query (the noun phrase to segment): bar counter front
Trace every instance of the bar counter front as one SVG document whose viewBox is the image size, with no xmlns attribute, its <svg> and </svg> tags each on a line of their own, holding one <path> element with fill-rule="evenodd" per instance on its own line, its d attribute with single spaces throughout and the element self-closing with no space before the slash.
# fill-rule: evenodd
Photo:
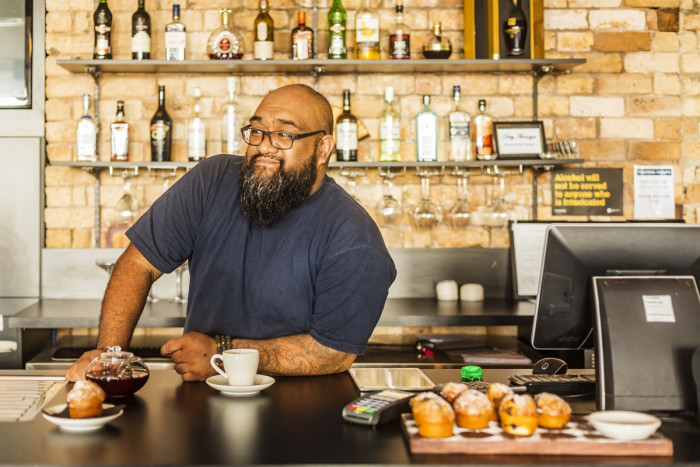
<svg viewBox="0 0 700 467">
<path fill-rule="evenodd" d="M 521 455 L 411 454 L 398 420 L 373 428 L 346 423 L 340 414 L 344 406 L 360 395 L 349 373 L 311 377 L 278 377 L 272 386 L 253 397 L 230 397 L 220 393 L 203 382 L 183 382 L 178 374 L 171 370 L 154 370 L 145 386 L 127 401 L 123 415 L 97 431 L 80 433 L 64 432 L 38 414 L 27 422 L 0 422 L 0 464 L 6 465 L 230 465 L 320 464 L 324 465 L 373 464 L 407 465 L 417 464 L 641 464 L 700 463 L 700 430 L 694 418 L 664 417 L 660 432 L 674 443 L 674 457 L 649 457 Z M 425 374 L 436 384 L 459 380 L 459 369 L 425 369 Z M 484 381 L 505 381 L 508 375 L 522 370 L 484 369 Z M 575 414 L 585 414 L 596 409 L 591 398 L 570 401 Z M 0 377 L 62 374 L 48 371 L 39 372 L 0 370 Z M 64 403 L 69 386 L 65 385 L 44 407 Z"/>
</svg>

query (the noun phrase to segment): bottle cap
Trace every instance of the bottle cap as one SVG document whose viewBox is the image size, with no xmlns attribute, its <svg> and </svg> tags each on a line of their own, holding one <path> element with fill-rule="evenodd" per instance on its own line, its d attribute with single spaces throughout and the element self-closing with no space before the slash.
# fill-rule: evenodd
<svg viewBox="0 0 700 467">
<path fill-rule="evenodd" d="M 481 381 L 483 378 L 483 372 L 480 366 L 469 365 L 461 368 L 461 379 L 464 381 Z"/>
</svg>

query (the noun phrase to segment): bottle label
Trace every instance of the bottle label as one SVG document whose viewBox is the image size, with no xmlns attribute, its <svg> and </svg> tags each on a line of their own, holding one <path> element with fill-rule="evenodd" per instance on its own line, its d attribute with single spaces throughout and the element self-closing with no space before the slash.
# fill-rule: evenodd
<svg viewBox="0 0 700 467">
<path fill-rule="evenodd" d="M 272 59 L 273 55 L 274 45 L 272 41 L 255 41 L 254 44 L 254 59 Z"/>
<path fill-rule="evenodd" d="M 264 41 L 268 38 L 268 34 L 267 25 L 264 21 L 260 21 L 257 25 L 256 31 L 257 37 L 256 36 L 256 41 Z"/>
<path fill-rule="evenodd" d="M 470 133 L 470 126 L 469 122 L 450 122 L 449 127 L 450 137 L 456 137 L 458 136 L 463 137 L 469 137 Z"/>
<path fill-rule="evenodd" d="M 96 25 L 95 28 L 96 35 L 95 48 L 95 54 L 99 56 L 107 55 L 110 53 L 110 49 L 109 32 L 111 31 L 111 27 L 104 25 Z"/>
<path fill-rule="evenodd" d="M 227 154 L 236 154 L 240 148 L 240 144 L 238 140 L 239 135 L 236 115 L 234 105 L 228 105 L 223 115 L 222 124 L 222 129 L 224 141 L 224 147 Z"/>
<path fill-rule="evenodd" d="M 410 58 L 410 34 L 390 34 L 390 54 L 392 59 L 406 59 Z"/>
<path fill-rule="evenodd" d="M 296 38 L 293 45 L 293 59 L 300 60 L 310 59 L 310 41 L 306 38 Z"/>
<path fill-rule="evenodd" d="M 151 139 L 155 141 L 165 141 L 167 134 L 170 129 L 169 125 L 162 121 L 158 121 L 151 125 Z"/>
<path fill-rule="evenodd" d="M 336 57 L 342 56 L 346 53 L 345 40 L 345 27 L 341 24 L 335 24 L 330 27 L 329 50 L 328 54 Z"/>
<path fill-rule="evenodd" d="M 400 153 L 400 124 L 397 120 L 392 118 L 383 120 L 380 124 L 380 150 L 382 154 L 392 155 Z"/>
<path fill-rule="evenodd" d="M 418 116 L 417 120 L 418 132 L 417 151 L 418 149 L 418 161 L 437 161 L 437 124 L 435 115 L 427 113 Z"/>
<path fill-rule="evenodd" d="M 76 135 L 77 151 L 77 157 L 78 161 L 96 161 L 96 137 L 95 126 L 91 120 L 86 119 L 79 121 Z"/>
<path fill-rule="evenodd" d="M 166 49 L 180 49 L 184 52 L 186 44 L 186 32 L 182 31 L 169 31 L 165 33 L 165 43 Z"/>
<path fill-rule="evenodd" d="M 132 52 L 137 53 L 150 53 L 150 35 L 146 31 L 142 30 L 135 33 L 132 37 L 131 48 L 132 46 Z"/>
<path fill-rule="evenodd" d="M 336 146 L 338 150 L 357 150 L 358 146 L 358 128 L 356 122 L 349 122 L 340 122 L 337 126 L 337 139 Z"/>
<path fill-rule="evenodd" d="M 129 130 L 129 125 L 126 123 L 113 123 L 111 126 L 111 152 L 112 160 L 124 161 L 128 160 Z"/>
<path fill-rule="evenodd" d="M 200 122 L 194 121 L 189 125 L 188 136 L 188 158 L 191 160 L 199 160 L 206 157 L 206 147 L 205 128 Z"/>
<path fill-rule="evenodd" d="M 372 17 L 365 17 L 361 18 L 358 18 L 356 25 L 356 40 L 357 44 L 367 47 L 376 47 L 379 43 L 379 19 Z"/>
</svg>

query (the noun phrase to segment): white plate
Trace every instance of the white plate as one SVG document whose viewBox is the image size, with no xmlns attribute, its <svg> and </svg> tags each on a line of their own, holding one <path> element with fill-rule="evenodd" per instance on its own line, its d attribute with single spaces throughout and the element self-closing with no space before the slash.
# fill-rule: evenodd
<svg viewBox="0 0 700 467">
<path fill-rule="evenodd" d="M 228 396 L 251 396 L 257 394 L 261 391 L 271 386 L 275 381 L 272 377 L 258 374 L 255 377 L 253 386 L 233 386 L 229 385 L 227 378 L 221 375 L 212 376 L 206 379 L 206 383 L 211 387 L 222 392 L 224 394 Z"/>
<path fill-rule="evenodd" d="M 629 411 L 611 410 L 591 413 L 587 418 L 593 427 L 604 435 L 611 438 L 623 440 L 640 440 L 645 439 L 652 435 L 658 429 L 661 424 L 661 420 L 654 416 L 645 413 Z"/>
<path fill-rule="evenodd" d="M 118 412 L 106 416 L 85 418 L 71 418 L 62 413 L 66 408 L 66 404 L 62 404 L 46 408 L 42 412 L 43 417 L 47 420 L 57 425 L 64 431 L 79 432 L 83 432 L 96 430 L 102 427 L 109 422 L 122 415 L 123 409 L 119 408 Z M 109 409 L 115 407 L 113 404 L 103 404 L 103 410 Z"/>
</svg>

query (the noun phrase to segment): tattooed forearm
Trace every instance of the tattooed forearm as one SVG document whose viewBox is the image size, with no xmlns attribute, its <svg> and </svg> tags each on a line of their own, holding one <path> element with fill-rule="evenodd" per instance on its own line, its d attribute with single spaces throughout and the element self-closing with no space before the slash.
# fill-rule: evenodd
<svg viewBox="0 0 700 467">
<path fill-rule="evenodd" d="M 300 334 L 298 335 L 288 336 L 265 340 L 239 339 L 234 340 L 234 346 L 238 348 L 256 348 L 260 351 L 259 371 L 266 374 L 277 375 L 319 375 L 337 373 L 347 370 L 357 356 L 331 349 L 319 343 L 308 334 Z"/>
</svg>

